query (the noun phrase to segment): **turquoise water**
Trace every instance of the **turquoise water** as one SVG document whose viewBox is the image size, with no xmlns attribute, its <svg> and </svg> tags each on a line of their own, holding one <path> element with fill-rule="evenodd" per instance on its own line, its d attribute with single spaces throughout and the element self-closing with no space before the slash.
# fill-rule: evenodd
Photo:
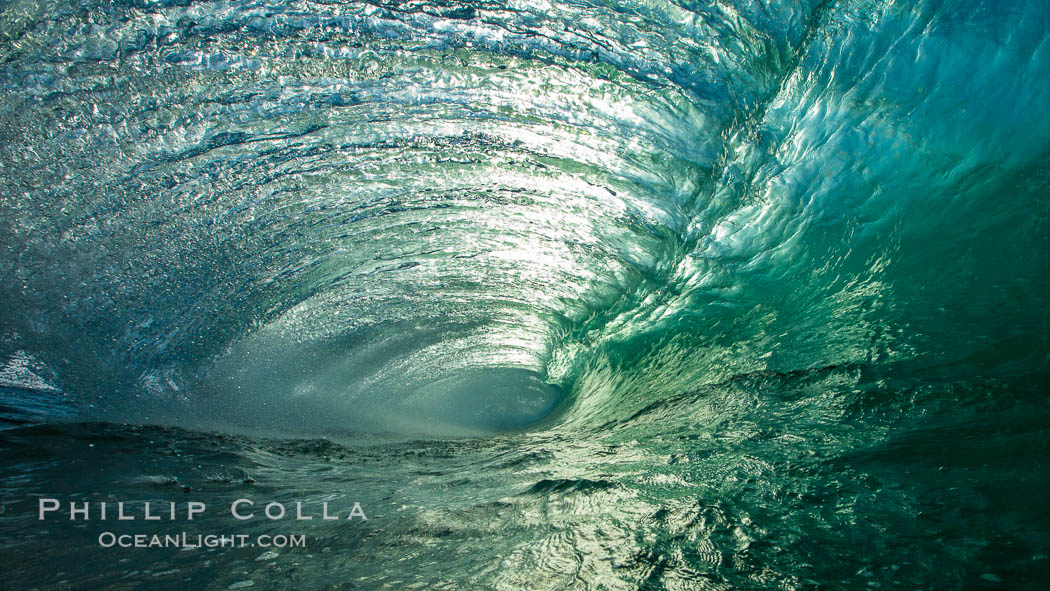
<svg viewBox="0 0 1050 591">
<path fill-rule="evenodd" d="M 1050 4 L 1035 2 L 507 2 L 5 2 L 0 5 L 0 273 L 0 546 L 13 588 L 229 587 L 383 589 L 1043 589 L 1050 581 L 1047 367 L 1050 360 Z M 156 528 L 309 534 L 310 544 L 264 556 L 260 549 L 112 549 L 96 543 L 102 523 L 35 519 L 39 497 L 116 502 L 201 500 L 218 507 L 244 495 L 289 503 L 360 502 L 370 519 L 347 523 L 238 521 L 212 514 L 195 524 L 162 522 Z"/>
</svg>

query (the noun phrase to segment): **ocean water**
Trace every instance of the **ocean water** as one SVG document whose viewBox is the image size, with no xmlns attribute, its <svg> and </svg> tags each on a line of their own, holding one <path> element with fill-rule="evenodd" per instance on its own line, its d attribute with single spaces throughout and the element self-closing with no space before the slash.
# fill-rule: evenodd
<svg viewBox="0 0 1050 591">
<path fill-rule="evenodd" d="M 1044 589 L 1050 584 L 1050 225 L 1050 5 L 1040 0 L 875 1 L 378 1 L 4 0 L 0 10 L 0 587 L 15 589 L 447 589 L 451 590 Z M 106 547 L 105 535 L 304 535 L 304 547 Z M 137 520 L 100 519 L 102 504 L 124 503 Z M 253 502 L 253 519 L 234 519 L 228 509 L 239 498 Z M 68 504 L 87 502 L 89 519 L 71 519 Z M 282 520 L 261 515 L 271 501 L 290 511 Z M 145 502 L 162 508 L 160 521 L 145 520 Z M 41 520 L 44 498 L 61 507 Z M 190 520 L 190 503 L 208 510 Z"/>
</svg>

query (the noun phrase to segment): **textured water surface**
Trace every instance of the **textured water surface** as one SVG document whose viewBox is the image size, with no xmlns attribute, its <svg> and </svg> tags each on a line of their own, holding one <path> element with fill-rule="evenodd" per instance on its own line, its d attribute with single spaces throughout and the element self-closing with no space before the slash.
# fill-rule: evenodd
<svg viewBox="0 0 1050 591">
<path fill-rule="evenodd" d="M 1034 0 L 893 2 L 211 2 L 140 0 L 102 3 L 0 2 L 0 542 L 6 581 L 16 588 L 257 587 L 376 589 L 1043 589 L 1050 580 L 1048 363 L 1050 359 L 1050 5 Z M 305 549 L 121 550 L 98 547 L 99 524 L 35 519 L 39 496 L 96 501 L 201 500 L 220 507 L 241 496 L 291 502 L 360 501 L 368 522 L 295 524 L 210 518 L 156 527 L 310 534 Z"/>
</svg>

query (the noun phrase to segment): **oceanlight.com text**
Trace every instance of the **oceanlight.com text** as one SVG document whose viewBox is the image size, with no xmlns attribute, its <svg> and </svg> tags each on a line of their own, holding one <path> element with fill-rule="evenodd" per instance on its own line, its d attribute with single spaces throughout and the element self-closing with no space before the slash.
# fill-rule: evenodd
<svg viewBox="0 0 1050 591">
<path fill-rule="evenodd" d="M 255 536 L 244 534 L 220 535 L 215 534 L 191 535 L 184 532 L 177 534 L 118 534 L 111 532 L 102 532 L 97 539 L 101 547 L 137 548 L 245 548 L 249 547 L 282 548 L 306 548 L 306 536 L 301 534 L 276 534 L 272 535 L 266 534 Z"/>
</svg>

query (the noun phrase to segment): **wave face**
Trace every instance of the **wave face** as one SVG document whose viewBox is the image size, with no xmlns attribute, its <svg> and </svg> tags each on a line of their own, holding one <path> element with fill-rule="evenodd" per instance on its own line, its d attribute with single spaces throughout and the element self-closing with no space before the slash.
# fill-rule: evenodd
<svg viewBox="0 0 1050 591">
<path fill-rule="evenodd" d="M 439 438 L 451 451 L 423 463 L 460 517 L 520 524 L 500 543 L 489 530 L 458 529 L 421 489 L 415 471 L 390 459 L 383 481 L 422 508 L 386 531 L 438 565 L 467 550 L 434 577 L 496 588 L 795 588 L 871 581 L 933 587 L 1008 582 L 1019 589 L 1045 575 L 1047 550 L 1046 519 L 1035 500 L 1050 478 L 1031 450 L 1047 444 L 1045 393 L 1050 321 L 1050 4 L 1030 0 L 714 2 L 669 1 L 413 2 L 123 0 L 111 2 L 5 2 L 0 9 L 0 347 L 3 413 L 170 425 L 268 435 Z M 222 441 L 246 468 L 276 476 L 297 469 L 244 444 Z M 510 558 L 537 562 L 542 578 L 515 579 L 486 569 Z M 420 582 L 419 576 L 371 573 L 375 586 Z M 865 543 L 877 545 L 885 570 L 846 568 L 871 557 Z M 135 431 L 122 437 L 194 438 L 177 430 L 147 436 Z"/>
<path fill-rule="evenodd" d="M 3 323 L 8 353 L 27 352 L 51 368 L 65 391 L 88 402 L 105 418 L 133 412 L 151 418 L 209 416 L 301 429 L 498 429 L 528 424 L 562 405 L 564 420 L 586 425 L 622 418 L 654 400 L 755 371 L 783 372 L 839 364 L 998 365 L 1047 350 L 1047 157 L 1050 152 L 1050 52 L 1041 3 L 935 2 L 907 8 L 891 3 L 594 4 L 256 3 L 128 2 L 71 8 L 62 3 L 13 4 L 3 12 Z"/>
</svg>

